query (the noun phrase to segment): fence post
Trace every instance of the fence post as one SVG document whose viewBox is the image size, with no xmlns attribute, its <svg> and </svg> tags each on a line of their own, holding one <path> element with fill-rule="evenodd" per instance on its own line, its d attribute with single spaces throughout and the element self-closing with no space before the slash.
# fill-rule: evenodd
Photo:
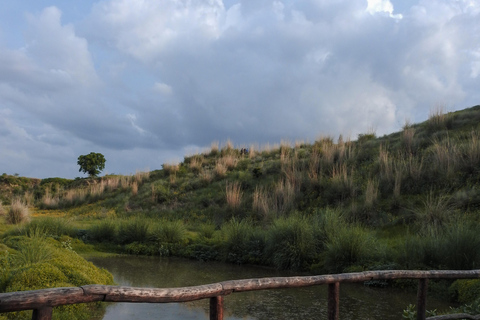
<svg viewBox="0 0 480 320">
<path fill-rule="evenodd" d="M 425 320 L 426 318 L 426 300 L 428 284 L 428 279 L 424 278 L 420 279 L 419 280 L 419 284 L 417 294 L 417 320 Z"/>
<path fill-rule="evenodd" d="M 328 284 L 328 320 L 338 320 L 339 318 L 339 291 L 340 283 L 338 282 L 334 282 L 336 283 L 332 283 Z"/>
<path fill-rule="evenodd" d="M 51 320 L 52 318 L 53 308 L 51 307 L 42 307 L 44 308 L 34 309 L 33 308 L 32 319 L 33 320 Z"/>
<path fill-rule="evenodd" d="M 223 296 L 218 296 L 210 298 L 210 320 L 223 320 Z"/>
</svg>

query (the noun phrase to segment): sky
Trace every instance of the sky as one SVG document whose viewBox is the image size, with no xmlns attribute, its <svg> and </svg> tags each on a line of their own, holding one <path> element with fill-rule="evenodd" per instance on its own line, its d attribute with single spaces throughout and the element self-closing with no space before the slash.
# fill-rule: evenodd
<svg viewBox="0 0 480 320">
<path fill-rule="evenodd" d="M 131 174 L 137 171 L 161 169 L 162 164 L 180 162 L 186 156 L 206 151 L 215 140 L 222 146 L 229 139 L 237 147 L 300 141 L 313 142 L 321 136 L 357 138 L 358 134 L 374 131 L 379 136 L 400 130 L 406 121 L 415 123 L 427 120 L 430 112 L 438 108 L 454 111 L 480 104 L 480 0 L 136 0 L 73 1 L 69 0 L 0 0 L 0 172 L 38 178 L 59 177 L 67 178 L 84 177 L 77 164 L 77 156 L 94 152 L 102 153 L 106 159 L 104 174 Z"/>
</svg>

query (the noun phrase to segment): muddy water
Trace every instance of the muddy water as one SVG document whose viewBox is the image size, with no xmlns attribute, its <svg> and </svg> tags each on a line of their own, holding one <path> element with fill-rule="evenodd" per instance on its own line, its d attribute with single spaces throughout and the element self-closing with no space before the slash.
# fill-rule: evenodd
<svg viewBox="0 0 480 320">
<path fill-rule="evenodd" d="M 176 287 L 206 284 L 228 280 L 280 276 L 298 275 L 260 267 L 246 266 L 168 258 L 126 257 L 91 258 L 90 260 L 96 265 L 110 271 L 114 276 L 115 282 L 120 285 L 140 287 Z M 304 288 L 271 290 L 232 294 L 224 297 L 225 319 L 256 319 L 260 320 L 281 319 L 326 319 L 327 295 L 327 285 Z M 389 288 L 385 289 L 368 287 L 361 284 L 340 284 L 340 319 L 373 320 L 402 319 L 402 312 L 409 303 L 416 304 L 416 293 L 409 293 Z M 142 303 L 124 303 L 108 304 L 103 320 L 134 319 L 208 319 L 209 299 L 185 303 L 152 304 Z M 443 303 L 428 297 L 427 308 L 442 310 L 449 308 Z"/>
</svg>

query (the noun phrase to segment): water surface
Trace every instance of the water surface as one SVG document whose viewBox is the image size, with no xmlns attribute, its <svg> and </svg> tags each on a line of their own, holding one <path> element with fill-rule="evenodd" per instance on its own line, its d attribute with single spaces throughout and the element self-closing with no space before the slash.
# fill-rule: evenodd
<svg viewBox="0 0 480 320">
<path fill-rule="evenodd" d="M 89 258 L 97 266 L 105 268 L 113 274 L 115 282 L 119 285 L 142 287 L 180 287 L 214 283 L 227 280 L 298 275 L 266 268 L 251 266 L 243 266 L 211 262 L 204 262 L 174 258 L 127 257 Z M 326 319 L 327 311 L 327 285 L 314 286 L 314 287 L 257 291 L 232 294 L 224 297 L 225 319 L 256 319 L 260 320 L 281 319 Z M 408 304 L 416 304 L 416 294 L 391 288 L 385 289 L 368 287 L 361 284 L 340 284 L 340 319 L 371 320 L 394 320 L 402 319 L 402 313 Z M 193 302 L 153 304 L 143 303 L 117 303 L 108 305 L 103 320 L 132 319 L 208 319 L 209 298 Z M 429 297 L 427 301 L 427 309 L 443 310 L 447 308 L 445 304 Z"/>
</svg>

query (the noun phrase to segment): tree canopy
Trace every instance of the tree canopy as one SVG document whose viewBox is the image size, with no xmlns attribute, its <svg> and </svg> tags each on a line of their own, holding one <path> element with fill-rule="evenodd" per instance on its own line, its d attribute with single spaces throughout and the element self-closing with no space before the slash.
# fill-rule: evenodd
<svg viewBox="0 0 480 320">
<path fill-rule="evenodd" d="M 105 167 L 105 163 L 106 161 L 104 156 L 100 153 L 91 152 L 90 154 L 86 155 L 79 155 L 77 163 L 80 167 L 79 171 L 90 174 L 88 176 L 94 177 L 98 175 Z"/>
</svg>

